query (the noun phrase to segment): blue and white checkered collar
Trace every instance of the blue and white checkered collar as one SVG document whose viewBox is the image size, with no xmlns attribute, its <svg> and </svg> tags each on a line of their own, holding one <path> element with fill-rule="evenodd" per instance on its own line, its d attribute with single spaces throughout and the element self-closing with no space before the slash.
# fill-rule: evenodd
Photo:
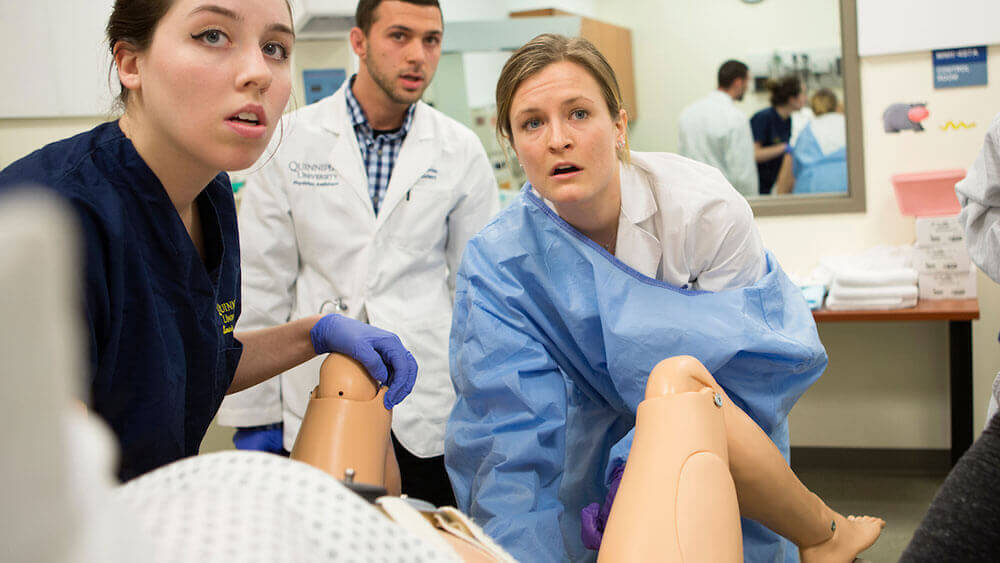
<svg viewBox="0 0 1000 563">
<path fill-rule="evenodd" d="M 361 127 L 361 131 L 370 136 L 373 135 L 373 131 L 359 103 L 353 94 L 352 88 L 357 75 L 353 74 L 349 80 L 345 92 L 345 97 L 352 124 L 356 131 Z M 397 133 L 404 138 L 409 131 L 415 112 L 416 104 L 411 104 L 408 108 L 401 127 Z"/>
</svg>

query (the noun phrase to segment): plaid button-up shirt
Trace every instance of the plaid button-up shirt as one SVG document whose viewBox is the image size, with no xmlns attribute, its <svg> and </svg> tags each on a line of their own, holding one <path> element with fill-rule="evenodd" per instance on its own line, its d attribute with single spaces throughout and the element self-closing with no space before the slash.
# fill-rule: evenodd
<svg viewBox="0 0 1000 563">
<path fill-rule="evenodd" d="M 410 128 L 416 104 L 410 104 L 401 127 L 397 130 L 389 132 L 377 132 L 372 129 L 360 105 L 351 91 L 356 75 L 351 77 L 345 92 L 346 101 L 368 178 L 369 192 L 376 215 L 384 198 L 392 172 L 402 144 Z"/>
</svg>

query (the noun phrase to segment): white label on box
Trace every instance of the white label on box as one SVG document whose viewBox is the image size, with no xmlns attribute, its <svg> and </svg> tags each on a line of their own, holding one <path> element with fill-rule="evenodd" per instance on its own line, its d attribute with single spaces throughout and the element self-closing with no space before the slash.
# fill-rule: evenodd
<svg viewBox="0 0 1000 563">
<path fill-rule="evenodd" d="M 932 273 L 967 272 L 971 267 L 971 259 L 965 244 L 950 244 L 930 246 L 915 246 L 913 257 L 913 266 L 920 274 Z"/>
<path fill-rule="evenodd" d="M 916 241 L 918 246 L 938 245 L 964 242 L 964 230 L 956 215 L 951 216 L 931 217 L 917 217 L 915 221 Z"/>
<path fill-rule="evenodd" d="M 971 271 L 966 271 L 959 273 L 919 274 L 918 279 L 918 299 L 959 299 L 976 298 L 976 281 L 977 277 L 974 269 Z"/>
</svg>

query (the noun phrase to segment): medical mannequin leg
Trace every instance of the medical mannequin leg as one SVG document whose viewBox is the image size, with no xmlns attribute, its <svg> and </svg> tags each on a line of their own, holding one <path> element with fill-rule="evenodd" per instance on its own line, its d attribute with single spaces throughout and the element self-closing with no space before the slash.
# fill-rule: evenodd
<svg viewBox="0 0 1000 563">
<path fill-rule="evenodd" d="M 712 388 L 697 381 L 689 374 L 696 370 L 692 361 L 674 358 L 660 363 L 650 375 L 645 399 L 638 407 L 633 444 L 602 540 L 598 561 L 738 562 L 743 560 L 736 489 L 730 475 L 725 422 L 722 410 L 716 405 Z M 671 388 L 662 380 L 675 374 L 692 383 L 683 389 Z"/>
<path fill-rule="evenodd" d="M 319 384 L 312 394 L 302 424 L 291 453 L 291 457 L 319 468 L 342 480 L 348 468 L 354 469 L 354 481 L 386 488 L 390 495 L 400 495 L 400 476 L 390 439 L 391 412 L 384 407 L 383 398 L 386 389 L 381 389 L 358 362 L 344 355 L 330 354 L 321 366 Z"/>
<path fill-rule="evenodd" d="M 677 561 L 739 560 L 705 552 L 722 538 L 728 538 L 739 525 L 725 496 L 728 483 L 734 484 L 740 513 L 767 526 L 800 546 L 801 561 L 851 561 L 877 539 L 885 522 L 871 517 L 846 518 L 832 510 L 798 480 L 768 436 L 733 402 L 696 358 L 675 356 L 658 364 L 650 374 L 644 402 L 640 404 L 634 441 L 602 544 L 601 558 L 610 537 L 617 544 L 646 542 L 638 531 L 647 525 L 632 514 L 645 498 L 673 519 L 667 528 L 652 528 L 646 533 L 653 541 L 677 543 L 681 556 Z M 725 442 L 722 452 L 727 452 L 731 482 L 716 474 L 717 463 L 708 459 L 726 460 L 714 440 L 719 410 L 723 413 Z M 666 413 L 672 402 L 689 412 L 685 418 Z M 715 403 L 717 394 L 722 404 L 715 412 L 703 407 L 706 398 Z M 666 540 L 663 529 L 677 529 L 679 540 Z M 688 465 L 699 459 L 704 468 L 689 472 Z M 703 441 L 701 447 L 692 449 L 690 436 Z M 640 454 L 635 472 L 631 469 L 635 454 Z M 619 510 L 623 492 L 628 500 Z M 655 409 L 644 409 L 646 405 L 665 405 Z M 678 468 L 670 473 L 663 472 L 664 467 Z M 642 432 L 651 421 L 650 432 Z M 702 429 L 703 425 L 714 429 L 709 432 Z M 680 449 L 672 444 L 680 440 Z M 705 506 L 705 498 L 713 500 Z"/>
<path fill-rule="evenodd" d="M 819 497 L 810 491 L 799 481 L 774 444 L 745 412 L 733 403 L 704 367 L 695 358 L 674 359 L 685 367 L 697 382 L 711 386 L 714 392 L 722 395 L 731 473 L 735 484 L 742 516 L 755 520 L 795 543 L 800 549 L 800 558 L 805 563 L 816 561 L 853 561 L 857 554 L 871 546 L 879 536 L 885 523 L 881 519 L 867 516 L 845 517 L 829 508 Z M 675 386 L 693 385 L 689 382 L 677 383 L 677 376 L 662 378 Z M 666 367 L 671 367 L 673 363 L 660 363 Z"/>
</svg>

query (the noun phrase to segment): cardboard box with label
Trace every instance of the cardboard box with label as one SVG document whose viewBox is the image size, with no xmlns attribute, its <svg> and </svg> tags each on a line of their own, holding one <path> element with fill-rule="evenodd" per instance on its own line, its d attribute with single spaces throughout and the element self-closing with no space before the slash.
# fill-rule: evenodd
<svg viewBox="0 0 1000 563">
<path fill-rule="evenodd" d="M 920 274 L 935 273 L 955 273 L 968 271 L 972 264 L 966 246 L 962 243 L 953 243 L 931 246 L 918 246 L 914 248 L 913 261 L 913 266 Z"/>
<path fill-rule="evenodd" d="M 921 273 L 918 277 L 918 299 L 969 299 L 977 297 L 976 270 L 973 266 L 963 271 L 948 273 Z"/>
<path fill-rule="evenodd" d="M 964 243 L 964 231 L 957 214 L 948 216 L 920 217 L 915 218 L 916 243 L 918 247 L 946 244 Z"/>
</svg>

